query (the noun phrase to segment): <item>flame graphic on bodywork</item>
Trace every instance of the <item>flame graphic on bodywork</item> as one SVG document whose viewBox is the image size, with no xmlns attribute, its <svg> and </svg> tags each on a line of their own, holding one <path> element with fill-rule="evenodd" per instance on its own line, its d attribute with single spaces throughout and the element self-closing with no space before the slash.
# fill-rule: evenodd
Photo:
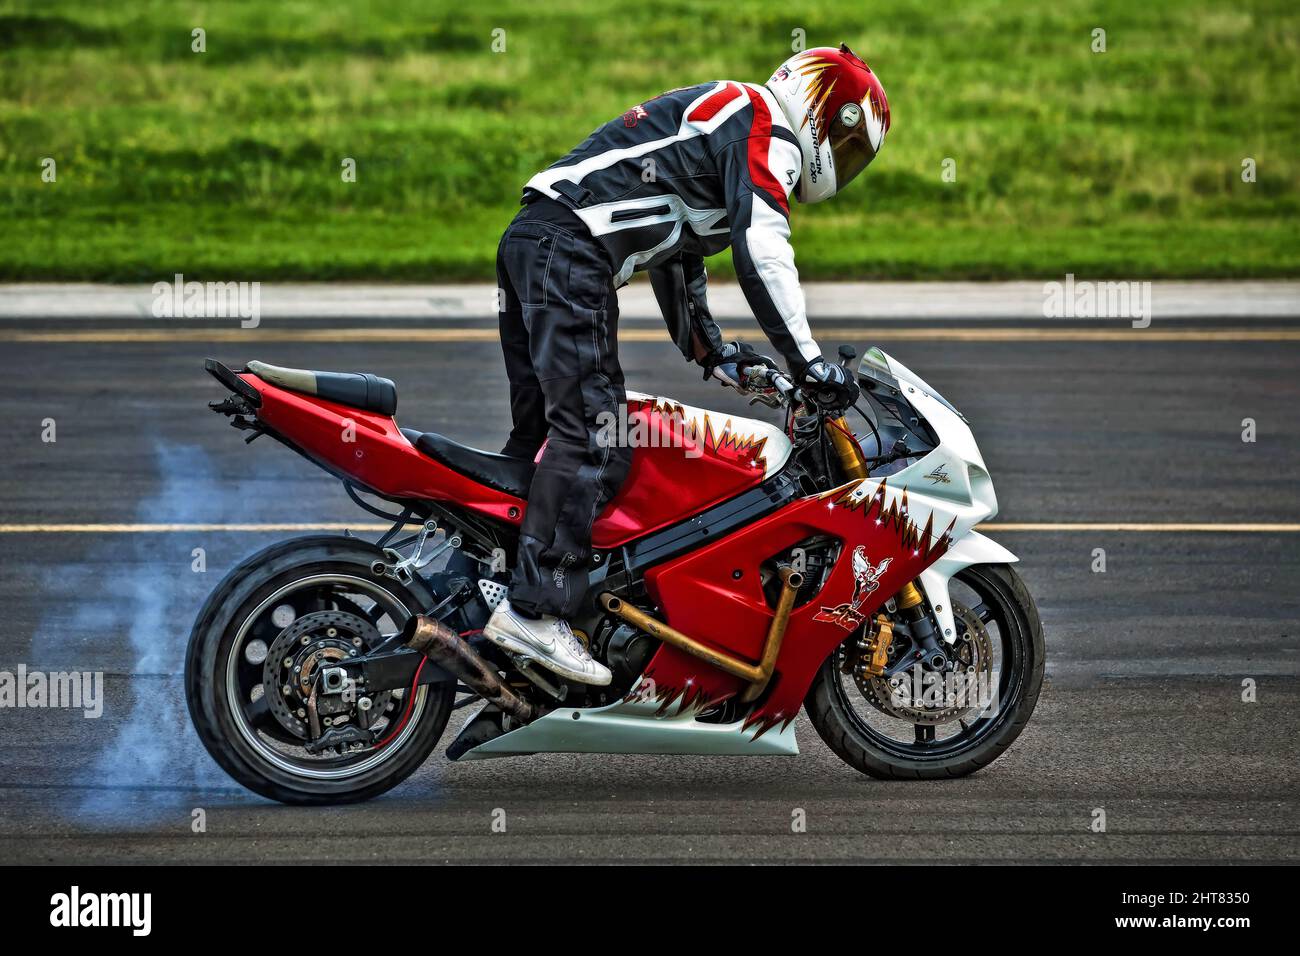
<svg viewBox="0 0 1300 956">
<path fill-rule="evenodd" d="M 928 517 L 924 528 L 920 529 L 910 517 L 908 509 L 908 489 L 904 487 L 898 500 L 889 506 L 885 504 L 887 485 L 886 480 L 881 480 L 874 494 L 869 496 L 855 496 L 854 492 L 859 483 L 855 482 L 823 493 L 820 497 L 833 499 L 833 504 L 855 512 L 865 510 L 865 517 L 869 518 L 875 513 L 877 522 L 895 529 L 904 548 L 929 561 L 933 552 L 938 550 L 933 559 L 939 556 L 951 546 L 951 535 L 956 523 L 955 516 L 942 535 L 936 539 L 933 534 L 933 513 Z M 922 541 L 929 542 L 921 551 Z"/>
<path fill-rule="evenodd" d="M 639 401 L 629 401 L 629 411 L 635 411 L 644 410 L 648 415 L 657 412 L 662 416 L 676 419 L 684 422 L 689 421 L 685 407 L 680 403 L 655 398 Z"/>
<path fill-rule="evenodd" d="M 942 534 L 936 537 L 933 532 L 934 514 L 930 513 L 922 529 L 909 517 L 907 487 L 891 505 L 886 503 L 887 483 L 882 479 L 872 494 L 855 494 L 861 483 L 853 482 L 825 492 L 818 497 L 838 509 L 861 515 L 863 521 L 874 520 L 876 524 L 895 533 L 899 543 L 898 562 L 908 571 L 899 586 L 939 558 L 952 545 L 952 535 L 956 522 L 955 516 Z M 784 729 L 796 716 L 800 698 L 782 703 L 780 699 L 781 688 L 778 681 L 775 693 L 769 696 L 745 721 L 744 728 L 757 728 L 752 739 L 757 739 L 778 723 Z M 897 588 L 888 591 L 875 593 L 879 600 L 871 602 L 878 608 Z M 778 673 L 781 669 L 781 662 L 778 658 Z"/>
<path fill-rule="evenodd" d="M 956 517 L 936 536 L 934 511 L 920 525 L 910 517 L 908 489 L 896 491 L 881 480 L 852 481 L 821 494 L 803 498 L 705 548 L 674 559 L 653 574 L 657 587 L 673 589 L 658 596 L 666 622 L 720 650 L 756 664 L 762 651 L 754 636 L 770 626 L 772 611 L 743 598 L 734 604 L 738 617 L 746 621 L 744 631 L 719 627 L 710 609 L 719 606 L 719 599 L 740 580 L 755 580 L 746 572 L 743 579 L 733 577 L 733 568 L 754 569 L 809 534 L 828 534 L 843 541 L 844 549 L 830 570 L 820 594 L 793 609 L 768 689 L 742 726 L 756 739 L 771 728 L 788 726 L 796 714 L 819 667 L 847 635 L 839 625 L 816 618 L 823 605 L 852 600 L 856 581 L 850 558 L 859 545 L 871 556 L 878 584 L 859 608 L 865 618 L 950 548 Z M 657 703 L 661 714 L 712 707 L 744 690 L 744 682 L 682 649 L 666 645 L 658 649 L 630 698 Z M 684 609 L 675 620 L 674 606 Z"/>
<path fill-rule="evenodd" d="M 767 436 L 742 435 L 732 431 L 732 423 L 728 417 L 720 433 L 714 433 L 710 416 L 706 413 L 704 417 L 704 449 L 721 457 L 747 461 L 758 467 L 766 467 L 766 459 L 762 453 L 767 441 Z M 730 450 L 731 454 L 724 454 Z"/>
<path fill-rule="evenodd" d="M 700 711 L 717 702 L 719 698 L 710 699 L 710 693 L 692 678 L 687 680 L 684 687 L 661 689 L 652 679 L 644 679 L 634 685 L 623 699 L 624 704 L 640 700 L 659 704 L 656 714 L 661 717 L 667 715 L 673 704 L 678 703 L 676 714 L 679 715 L 688 710 Z M 646 682 L 650 686 L 642 686 Z"/>
<path fill-rule="evenodd" d="M 763 453 L 768 439 L 766 435 L 744 434 L 734 431 L 731 418 L 727 417 L 721 429 L 715 429 L 710 413 L 706 412 L 701 416 L 690 414 L 682 404 L 659 399 L 629 402 L 629 412 L 642 412 L 649 416 L 656 414 L 672 423 L 669 430 L 675 428 L 684 439 L 699 446 L 706 452 L 725 460 L 766 468 L 766 459 Z"/>
</svg>

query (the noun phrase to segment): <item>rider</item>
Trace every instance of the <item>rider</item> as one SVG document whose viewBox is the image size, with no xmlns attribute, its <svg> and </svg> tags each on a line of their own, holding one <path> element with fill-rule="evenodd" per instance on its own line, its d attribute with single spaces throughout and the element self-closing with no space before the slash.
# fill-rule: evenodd
<svg viewBox="0 0 1300 956">
<path fill-rule="evenodd" d="M 532 460 L 546 442 L 531 483 L 508 600 L 500 602 L 483 631 L 487 638 L 576 682 L 608 685 L 612 674 L 586 651 L 567 625 L 587 590 L 592 523 L 626 477 L 632 452 L 600 438 L 601 413 L 620 414 L 626 398 L 616 350 L 617 291 L 636 271 L 647 270 L 670 333 L 682 354 L 724 384 L 740 387 L 743 363 L 756 355 L 744 342 L 723 343 L 707 306 L 704 258 L 731 246 L 739 282 L 761 327 L 799 383 L 845 407 L 857 397 L 857 382 L 839 365 L 825 360 L 810 333 L 789 237 L 789 193 L 805 204 L 831 197 L 865 168 L 879 150 L 891 121 L 885 93 L 867 64 L 844 45 L 798 52 L 763 85 L 723 80 L 672 90 L 627 110 L 525 185 L 522 208 L 502 237 L 497 256 L 500 334 L 510 386 L 513 429 L 503 453 Z"/>
</svg>

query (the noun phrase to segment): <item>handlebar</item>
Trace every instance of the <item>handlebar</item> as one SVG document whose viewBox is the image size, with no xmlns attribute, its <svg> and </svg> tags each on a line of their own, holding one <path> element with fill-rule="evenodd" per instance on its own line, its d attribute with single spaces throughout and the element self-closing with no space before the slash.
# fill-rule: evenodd
<svg viewBox="0 0 1300 956">
<path fill-rule="evenodd" d="M 787 407 L 792 408 L 802 404 L 822 412 L 828 412 L 833 408 L 842 412 L 838 405 L 828 405 L 816 388 L 803 389 L 799 387 L 769 358 L 762 356 L 755 356 L 740 363 L 736 386 L 742 393 L 750 396 L 751 403 L 758 402 L 773 408 Z M 841 349 L 841 366 L 850 377 L 854 374 L 848 365 L 851 356 L 844 356 L 845 349 Z"/>
<path fill-rule="evenodd" d="M 780 401 L 768 404 L 792 406 L 801 402 L 804 398 L 798 388 L 778 369 L 769 365 L 754 364 L 747 367 L 744 372 L 745 388 L 757 392 L 768 391 L 775 392 Z M 760 394 L 753 396 L 760 401 L 764 401 Z"/>
</svg>

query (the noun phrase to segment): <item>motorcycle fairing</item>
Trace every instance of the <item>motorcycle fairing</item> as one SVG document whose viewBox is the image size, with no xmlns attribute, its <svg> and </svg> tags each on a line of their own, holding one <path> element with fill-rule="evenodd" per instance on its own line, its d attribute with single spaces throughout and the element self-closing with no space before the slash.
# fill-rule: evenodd
<svg viewBox="0 0 1300 956">
<path fill-rule="evenodd" d="M 700 409 L 666 398 L 628 392 L 625 434 L 610 437 L 633 446 L 632 464 L 625 482 L 591 529 L 593 547 L 604 551 L 687 519 L 760 483 L 785 466 L 793 447 L 781 430 L 765 422 Z"/>
<path fill-rule="evenodd" d="M 535 753 L 606 753 L 747 756 L 782 756 L 799 754 L 792 726 L 758 739 L 746 730 L 742 721 L 725 724 L 698 721 L 694 711 L 665 715 L 656 700 L 625 699 L 600 708 L 556 708 L 530 723 L 488 741 L 465 753 L 460 759 L 467 760 Z"/>
<path fill-rule="evenodd" d="M 940 558 L 920 575 L 920 586 L 937 620 L 944 643 L 955 644 L 956 632 L 949 585 L 951 578 L 960 571 L 977 564 L 1012 564 L 1018 562 L 1018 557 L 1008 549 L 975 531 L 970 531 L 956 539 L 954 545 Z"/>
<path fill-rule="evenodd" d="M 1013 563 L 1018 560 L 1009 550 L 972 531 L 976 526 L 998 514 L 998 503 L 991 478 L 967 420 L 919 376 L 887 353 L 880 352 L 898 387 L 939 436 L 940 444 L 928 454 L 888 476 L 894 484 L 912 488 L 913 503 L 930 503 L 952 511 L 957 521 L 951 536 L 956 543 L 952 550 L 920 575 L 920 582 L 944 642 L 951 644 L 957 640 L 957 630 L 949 594 L 949 579 L 963 568 L 982 563 Z"/>
<path fill-rule="evenodd" d="M 757 662 L 774 613 L 762 591 L 760 564 L 818 535 L 839 539 L 840 551 L 819 592 L 792 611 L 768 690 L 746 722 L 759 737 L 777 723 L 784 729 L 794 719 L 821 664 L 861 623 L 874 615 L 886 600 L 937 560 L 950 547 L 956 515 L 932 498 L 921 528 L 910 514 L 907 488 L 896 490 L 882 480 L 866 479 L 802 499 L 721 540 L 650 570 L 646 575 L 646 588 L 671 627 L 734 655 Z M 664 714 L 677 701 L 679 713 L 706 707 L 741 692 L 745 683 L 668 644 L 659 648 L 630 696 L 652 692 Z M 863 564 L 870 567 L 869 587 L 863 586 Z M 936 537 L 935 524 L 946 524 L 946 529 Z M 847 604 L 853 613 L 840 614 Z"/>
<path fill-rule="evenodd" d="M 257 419 L 335 474 L 359 483 L 387 497 L 454 501 L 469 509 L 516 525 L 522 520 L 523 502 L 514 496 L 479 483 L 420 453 L 402 433 L 393 417 L 331 402 L 316 396 L 300 394 L 270 384 L 250 373 L 239 376 L 262 394 Z"/>
</svg>

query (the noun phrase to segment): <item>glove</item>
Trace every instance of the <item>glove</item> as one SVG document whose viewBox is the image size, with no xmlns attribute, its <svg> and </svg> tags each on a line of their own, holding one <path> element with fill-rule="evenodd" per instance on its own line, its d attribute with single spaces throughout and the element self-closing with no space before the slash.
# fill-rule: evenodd
<svg viewBox="0 0 1300 956">
<path fill-rule="evenodd" d="M 762 364 L 768 361 L 746 343 L 737 341 L 724 344 L 707 355 L 701 362 L 704 368 L 704 379 L 713 378 L 744 393 L 744 370 L 748 365 Z"/>
<path fill-rule="evenodd" d="M 839 365 L 826 362 L 824 359 L 819 358 L 806 366 L 800 378 L 800 385 L 807 396 L 824 411 L 841 411 L 852 405 L 857 399 L 860 393 L 859 387 L 853 376 Z"/>
</svg>

